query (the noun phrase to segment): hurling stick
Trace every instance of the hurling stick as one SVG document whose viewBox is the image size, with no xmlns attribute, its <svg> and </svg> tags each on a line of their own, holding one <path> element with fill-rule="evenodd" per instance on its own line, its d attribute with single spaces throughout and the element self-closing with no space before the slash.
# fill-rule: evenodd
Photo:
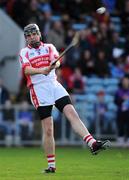
<svg viewBox="0 0 129 180">
<path fill-rule="evenodd" d="M 58 61 L 59 61 L 61 57 L 65 55 L 70 49 L 78 44 L 79 40 L 79 32 L 76 32 L 76 33 L 71 42 L 68 46 L 59 56 L 51 65 L 55 65 L 57 62 Z"/>
</svg>

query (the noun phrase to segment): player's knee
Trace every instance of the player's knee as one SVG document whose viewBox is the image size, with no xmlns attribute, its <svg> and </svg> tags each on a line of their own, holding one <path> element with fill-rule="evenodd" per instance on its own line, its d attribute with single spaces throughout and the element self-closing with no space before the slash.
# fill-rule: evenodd
<svg viewBox="0 0 129 180">
<path fill-rule="evenodd" d="M 79 118 L 78 114 L 72 105 L 66 105 L 68 106 L 64 107 L 64 112 L 67 117 L 71 116 L 70 117 L 72 116 L 74 118 Z"/>
</svg>

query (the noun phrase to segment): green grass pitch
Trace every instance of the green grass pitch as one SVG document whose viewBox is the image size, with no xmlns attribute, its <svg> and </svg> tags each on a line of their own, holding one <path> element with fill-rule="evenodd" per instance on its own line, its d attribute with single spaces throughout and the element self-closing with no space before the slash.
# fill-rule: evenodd
<svg viewBox="0 0 129 180">
<path fill-rule="evenodd" d="M 41 148 L 0 148 L 0 180 L 129 180 L 129 149 L 110 149 L 102 152 L 96 156 L 91 155 L 88 149 L 59 147 L 56 149 L 57 171 L 55 174 L 41 174 L 42 169 L 47 167 L 47 163 L 44 155 Z"/>
</svg>

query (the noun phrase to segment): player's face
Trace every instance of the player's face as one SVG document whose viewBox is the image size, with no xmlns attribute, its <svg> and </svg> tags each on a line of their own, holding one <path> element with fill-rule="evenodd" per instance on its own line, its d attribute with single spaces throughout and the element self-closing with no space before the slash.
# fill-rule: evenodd
<svg viewBox="0 0 129 180">
<path fill-rule="evenodd" d="M 26 35 L 26 40 L 29 45 L 32 45 L 38 42 L 40 42 L 40 36 L 37 32 L 33 32 Z"/>
</svg>

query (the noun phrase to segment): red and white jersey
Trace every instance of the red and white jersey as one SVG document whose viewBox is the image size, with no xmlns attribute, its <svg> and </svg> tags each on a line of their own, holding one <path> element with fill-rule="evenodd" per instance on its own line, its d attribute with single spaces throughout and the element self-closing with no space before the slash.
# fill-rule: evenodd
<svg viewBox="0 0 129 180">
<path fill-rule="evenodd" d="M 25 66 L 30 66 L 34 68 L 41 68 L 49 66 L 51 62 L 59 56 L 59 54 L 56 49 L 54 45 L 50 44 L 41 43 L 41 45 L 37 48 L 33 48 L 28 46 L 22 49 L 21 48 L 20 55 L 20 63 L 22 67 L 24 73 L 24 69 L 27 67 Z M 27 81 L 27 86 L 30 87 L 32 85 L 44 82 L 49 82 L 51 79 L 52 81 L 56 80 L 56 78 L 55 69 L 53 69 L 47 76 L 42 74 L 28 75 L 26 75 Z"/>
</svg>

